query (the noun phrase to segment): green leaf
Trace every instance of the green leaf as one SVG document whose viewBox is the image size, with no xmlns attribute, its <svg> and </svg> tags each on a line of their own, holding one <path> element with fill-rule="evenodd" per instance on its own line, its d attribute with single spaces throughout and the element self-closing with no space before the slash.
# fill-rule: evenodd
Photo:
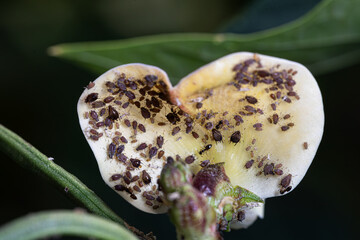
<svg viewBox="0 0 360 240">
<path fill-rule="evenodd" d="M 123 227 L 113 222 L 90 214 L 68 211 L 51 211 L 32 214 L 13 221 L 5 225 L 0 228 L 0 240 L 27 240 L 43 238 L 58 235 L 67 235 L 96 238 L 100 239 L 117 240 L 123 239 L 130 240 L 137 240 L 136 236 Z"/>
<path fill-rule="evenodd" d="M 32 171 L 41 176 L 44 177 L 58 188 L 72 200 L 94 213 L 102 217 L 113 221 L 130 229 L 142 239 L 153 239 L 153 237 L 146 235 L 134 227 L 130 226 L 115 213 L 90 189 L 77 178 L 56 164 L 38 150 L 12 131 L 0 124 L 0 150 L 2 151 L 21 166 Z"/>
<path fill-rule="evenodd" d="M 124 225 L 124 221 L 118 216 L 91 190 L 76 177 L 59 166 L 52 161 L 46 156 L 24 140 L 22 138 L 0 124 L 0 150 L 6 154 L 20 165 L 46 178 L 65 193 L 70 198 L 92 212 L 98 215 Z"/>
<path fill-rule="evenodd" d="M 63 44 L 54 46 L 49 49 L 50 54 L 73 62 L 97 73 L 101 73 L 115 66 L 133 62 L 139 62 L 158 66 L 166 71 L 173 83 L 177 81 L 199 67 L 227 54 L 240 51 L 250 51 L 284 58 L 299 62 L 305 65 L 315 74 L 327 73 L 360 62 L 360 16 L 359 12 L 360 6 L 360 0 L 324 0 L 306 15 L 295 21 L 279 27 L 257 33 L 249 34 L 169 34 L 115 41 L 77 43 Z"/>
</svg>

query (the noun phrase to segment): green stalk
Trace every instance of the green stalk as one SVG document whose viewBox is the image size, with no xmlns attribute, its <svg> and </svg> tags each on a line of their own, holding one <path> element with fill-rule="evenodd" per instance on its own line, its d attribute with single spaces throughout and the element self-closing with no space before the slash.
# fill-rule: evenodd
<svg viewBox="0 0 360 240">
<path fill-rule="evenodd" d="M 0 240 L 16 240 L 20 239 L 25 240 L 39 239 L 56 235 L 67 235 L 96 238 L 100 239 L 117 240 L 125 239 L 128 240 L 135 240 L 138 238 L 128 230 L 118 224 L 108 220 L 90 214 L 61 210 L 63 211 L 50 211 L 33 214 L 15 220 L 5 225 L 0 228 Z"/>
<path fill-rule="evenodd" d="M 79 180 L 79 179 L 56 164 L 30 144 L 13 132 L 0 124 L 0 150 L 2 151 L 21 166 L 32 171 L 40 176 L 44 177 L 62 191 L 68 197 L 74 201 L 95 214 L 118 223 L 126 227 L 132 231 L 142 239 L 152 239 L 143 233 L 135 228 L 130 226 L 107 206 L 95 193 Z"/>
</svg>

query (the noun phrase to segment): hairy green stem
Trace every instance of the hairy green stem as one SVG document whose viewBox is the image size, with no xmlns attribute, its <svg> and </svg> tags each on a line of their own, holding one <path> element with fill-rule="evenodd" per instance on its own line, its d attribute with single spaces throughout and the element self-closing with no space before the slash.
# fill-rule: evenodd
<svg viewBox="0 0 360 240">
<path fill-rule="evenodd" d="M 113 240 L 117 240 L 121 239 L 128 240 L 135 240 L 138 238 L 128 230 L 116 223 L 90 214 L 85 213 L 61 210 L 63 211 L 50 211 L 33 214 L 15 220 L 5 225 L 0 228 L 0 240 L 16 240 L 20 239 L 25 240 L 39 239 L 56 235 L 68 235 Z"/>
<path fill-rule="evenodd" d="M 12 131 L 0 124 L 0 149 L 12 159 L 24 168 L 28 169 L 41 176 L 44 177 L 62 191 L 68 197 L 90 211 L 100 216 L 118 223 L 128 228 L 135 233 L 142 239 L 152 239 L 143 233 L 135 228 L 130 226 L 107 206 L 95 193 L 79 180 L 79 179 L 56 164 L 38 150 Z"/>
</svg>

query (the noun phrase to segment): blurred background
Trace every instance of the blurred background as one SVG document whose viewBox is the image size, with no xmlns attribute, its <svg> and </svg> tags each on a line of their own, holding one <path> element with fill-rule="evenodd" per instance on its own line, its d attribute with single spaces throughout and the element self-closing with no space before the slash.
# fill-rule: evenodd
<svg viewBox="0 0 360 240">
<path fill-rule="evenodd" d="M 56 44 L 68 42 L 111 40 L 164 33 L 195 32 L 221 32 L 250 33 L 278 26 L 298 18 L 314 7 L 320 0 L 267 1 L 233 0 L 112 0 L 92 1 L 14 0 L 0 2 L 0 60 L 1 78 L 0 96 L 1 102 L 0 123 L 14 131 L 64 168 L 75 175 L 107 203 L 110 207 L 130 224 L 145 232 L 153 231 L 158 239 L 175 239 L 175 230 L 166 215 L 152 215 L 141 212 L 124 201 L 102 181 L 96 162 L 81 132 L 76 111 L 77 100 L 88 82 L 93 80 L 98 76 L 62 60 L 48 56 L 47 48 Z M 326 121 L 323 139 L 314 161 L 303 181 L 292 193 L 283 197 L 266 200 L 265 219 L 259 220 L 247 230 L 234 231 L 223 234 L 226 239 L 355 239 L 359 234 L 360 194 L 358 172 L 360 168 L 358 148 L 359 142 L 357 131 L 358 119 L 355 114 L 360 108 L 357 88 L 353 86 L 358 81 L 360 63 L 336 71 L 316 76 L 324 101 Z M 0 180 L 1 184 L 0 205 L 0 225 L 31 212 L 53 209 L 72 209 L 77 207 L 67 197 L 41 178 L 20 167 L 5 155 L 0 152 Z"/>
</svg>

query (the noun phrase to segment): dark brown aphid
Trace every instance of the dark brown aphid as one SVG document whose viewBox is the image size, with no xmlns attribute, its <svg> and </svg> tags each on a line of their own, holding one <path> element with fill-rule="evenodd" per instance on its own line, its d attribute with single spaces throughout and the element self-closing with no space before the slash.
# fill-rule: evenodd
<svg viewBox="0 0 360 240">
<path fill-rule="evenodd" d="M 115 181 L 120 179 L 122 176 L 121 174 L 115 174 L 111 176 L 111 180 Z"/>
<path fill-rule="evenodd" d="M 156 147 L 152 147 L 151 149 L 150 147 L 149 153 L 149 157 L 150 159 L 156 155 L 158 150 Z"/>
<path fill-rule="evenodd" d="M 127 118 L 126 120 L 125 118 L 124 123 L 127 127 L 131 127 L 131 123 Z"/>
<path fill-rule="evenodd" d="M 250 96 L 246 96 L 245 99 L 251 104 L 255 104 L 259 101 L 254 97 Z"/>
<path fill-rule="evenodd" d="M 242 122 L 244 122 L 241 116 L 237 115 L 235 115 L 234 118 L 236 122 L 244 123 Z"/>
<path fill-rule="evenodd" d="M 244 107 L 245 110 L 249 112 L 256 113 L 256 109 L 254 107 L 247 105 Z"/>
<path fill-rule="evenodd" d="M 157 156 L 159 160 L 162 156 L 163 158 L 163 156 L 165 152 L 162 150 L 158 152 L 158 156 Z"/>
<path fill-rule="evenodd" d="M 192 132 L 192 136 L 196 139 L 200 137 L 199 136 L 196 132 Z"/>
<path fill-rule="evenodd" d="M 114 100 L 114 97 L 108 96 L 110 97 L 106 97 L 104 100 L 105 103 L 109 103 Z"/>
<path fill-rule="evenodd" d="M 276 169 L 278 168 L 274 169 L 274 173 L 277 175 L 282 175 L 283 173 L 284 172 L 280 169 Z"/>
<path fill-rule="evenodd" d="M 140 179 L 140 177 L 139 176 L 135 176 L 131 178 L 131 182 L 134 182 Z"/>
<path fill-rule="evenodd" d="M 120 145 L 120 146 L 116 148 L 116 154 L 119 155 L 124 151 L 125 146 L 124 145 Z"/>
<path fill-rule="evenodd" d="M 122 106 L 123 109 L 126 109 L 128 107 L 130 103 L 129 102 L 125 102 Z"/>
<path fill-rule="evenodd" d="M 123 191 L 127 188 L 123 185 L 115 185 L 114 188 L 116 191 Z"/>
<path fill-rule="evenodd" d="M 119 115 L 117 111 L 111 106 L 110 105 L 108 109 L 109 115 L 108 117 L 112 120 L 114 121 L 115 120 L 119 118 Z"/>
<path fill-rule="evenodd" d="M 276 124 L 278 123 L 279 118 L 278 114 L 273 114 L 273 123 Z"/>
<path fill-rule="evenodd" d="M 309 143 L 305 142 L 303 143 L 303 147 L 305 150 L 308 149 L 308 144 Z"/>
<path fill-rule="evenodd" d="M 192 155 L 190 155 L 186 157 L 185 160 L 186 163 L 189 164 L 193 163 L 195 161 L 195 157 Z"/>
<path fill-rule="evenodd" d="M 196 104 L 196 108 L 199 109 L 204 105 L 200 102 L 199 102 L 197 103 Z"/>
<path fill-rule="evenodd" d="M 109 158 L 113 158 L 114 155 L 116 150 L 116 145 L 114 143 L 110 143 L 112 144 L 109 144 L 108 150 L 108 154 Z"/>
<path fill-rule="evenodd" d="M 248 169 L 253 165 L 254 161 L 255 160 L 248 160 L 250 161 L 246 162 L 245 167 Z"/>
<path fill-rule="evenodd" d="M 206 151 L 210 149 L 211 149 L 212 145 L 213 144 L 209 144 L 205 146 L 204 149 L 200 150 L 199 153 L 201 155 Z"/>
<path fill-rule="evenodd" d="M 272 103 L 271 106 L 274 111 L 276 110 L 276 104 L 274 103 Z"/>
<path fill-rule="evenodd" d="M 286 119 L 290 118 L 290 114 L 287 114 L 282 118 Z"/>
<path fill-rule="evenodd" d="M 289 128 L 289 126 L 282 126 L 281 129 L 283 131 L 287 131 Z"/>
<path fill-rule="evenodd" d="M 89 103 L 97 100 L 98 98 L 98 93 L 92 93 L 88 95 L 85 99 L 85 103 Z"/>
<path fill-rule="evenodd" d="M 166 115 L 166 117 L 171 124 L 176 124 L 177 121 L 180 121 L 180 119 L 177 115 L 173 113 L 170 113 Z"/>
<path fill-rule="evenodd" d="M 139 130 L 143 131 L 141 132 L 146 132 L 146 129 L 144 125 L 143 124 L 139 124 L 138 126 Z"/>
<path fill-rule="evenodd" d="M 120 140 L 124 143 L 128 143 L 127 139 L 123 136 L 119 138 L 121 139 Z"/>
<path fill-rule="evenodd" d="M 260 123 L 256 123 L 252 126 L 254 127 L 256 131 L 261 131 L 262 129 L 262 124 Z"/>
<path fill-rule="evenodd" d="M 146 108 L 142 107 L 141 109 L 141 113 L 142 115 L 145 119 L 150 118 L 151 114 L 150 116 L 150 113 Z"/>
<path fill-rule="evenodd" d="M 150 175 L 145 171 L 147 170 L 143 170 L 142 173 L 142 179 L 144 183 L 145 184 L 149 184 L 151 182 L 151 178 Z"/>
<path fill-rule="evenodd" d="M 274 175 L 274 171 L 273 173 L 274 168 L 274 164 L 272 163 L 270 164 L 266 164 L 264 168 L 264 174 L 265 176 L 271 174 L 269 175 Z"/>
<path fill-rule="evenodd" d="M 95 111 L 91 110 L 93 111 L 90 111 L 90 115 L 96 122 L 99 121 L 98 115 Z"/>
<path fill-rule="evenodd" d="M 137 168 L 138 167 L 141 165 L 141 161 L 138 159 L 130 159 L 130 161 L 133 167 Z"/>
<path fill-rule="evenodd" d="M 146 143 L 142 143 L 135 149 L 138 151 L 145 149 L 147 146 L 147 144 Z"/>
<path fill-rule="evenodd" d="M 281 181 L 281 183 L 280 183 L 283 188 L 287 188 L 290 184 L 292 176 L 293 175 L 289 174 L 288 175 L 284 177 Z"/>
<path fill-rule="evenodd" d="M 162 148 L 164 142 L 164 138 L 162 136 L 158 136 L 156 140 L 157 144 L 159 148 Z"/>
<path fill-rule="evenodd" d="M 223 120 L 220 120 L 216 126 L 214 127 L 217 129 L 221 128 L 223 125 Z"/>
<path fill-rule="evenodd" d="M 214 140 L 218 142 L 218 141 L 222 141 L 222 136 L 220 132 L 221 131 L 215 130 L 217 129 L 212 129 L 212 133 Z"/>
<path fill-rule="evenodd" d="M 280 190 L 280 194 L 284 194 L 286 192 L 290 191 L 292 188 L 292 186 L 288 186 L 290 187 L 285 188 L 287 189 L 283 188 Z"/>
<path fill-rule="evenodd" d="M 132 126 L 135 131 L 136 129 L 138 124 L 137 121 L 134 120 L 132 123 Z"/>
<path fill-rule="evenodd" d="M 128 100 L 132 100 L 135 99 L 135 94 L 133 92 L 129 91 L 125 91 L 125 95 L 130 99 Z"/>
<path fill-rule="evenodd" d="M 233 133 L 230 138 L 230 141 L 236 144 L 240 141 L 241 137 L 241 135 L 240 131 L 237 131 Z"/>
<path fill-rule="evenodd" d="M 127 176 L 123 176 L 124 181 L 128 186 L 131 182 L 130 180 Z"/>
<path fill-rule="evenodd" d="M 92 103 L 92 107 L 95 108 L 100 108 L 106 105 L 105 104 L 105 103 L 101 101 L 96 101 Z"/>
<path fill-rule="evenodd" d="M 130 180 L 132 178 L 132 174 L 128 171 L 126 171 L 125 174 L 125 176 L 129 178 Z"/>
<path fill-rule="evenodd" d="M 135 191 L 140 192 L 141 192 L 141 189 L 136 185 L 134 185 L 133 188 Z"/>
<path fill-rule="evenodd" d="M 180 130 L 180 127 L 176 126 L 178 127 L 173 128 L 172 133 L 173 136 L 177 134 Z"/>
</svg>

